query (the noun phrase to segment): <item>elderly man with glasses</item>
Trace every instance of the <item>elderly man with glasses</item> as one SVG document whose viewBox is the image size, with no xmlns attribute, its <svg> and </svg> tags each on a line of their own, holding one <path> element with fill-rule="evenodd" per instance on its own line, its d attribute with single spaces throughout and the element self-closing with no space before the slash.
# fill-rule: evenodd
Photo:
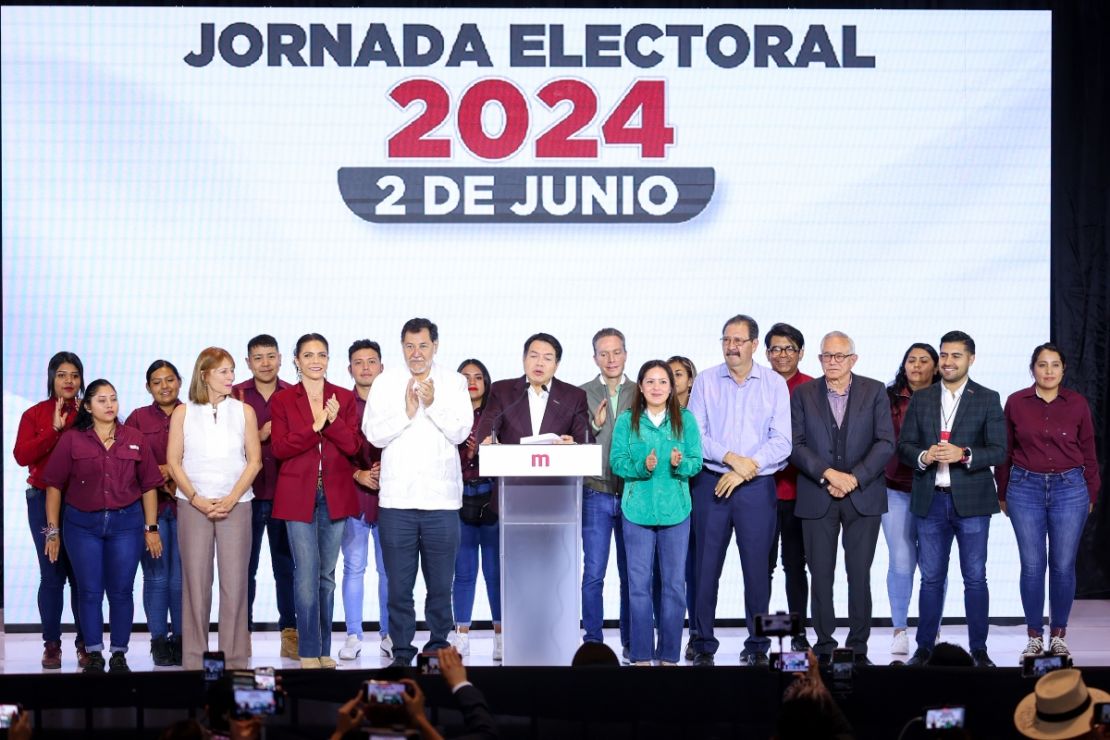
<svg viewBox="0 0 1110 740">
<path fill-rule="evenodd" d="M 798 469 L 796 514 L 802 521 L 805 552 L 811 575 L 813 625 L 818 639 L 813 648 L 821 661 L 828 662 L 837 643 L 833 636 L 836 625 L 833 597 L 838 540 L 843 529 L 844 562 L 848 580 L 849 632 L 845 646 L 854 650 L 856 663 L 869 664 L 867 648 L 872 616 L 870 574 L 883 514 L 887 510 L 885 467 L 895 448 L 893 425 L 884 385 L 880 381 L 852 374 L 857 357 L 853 340 L 845 334 L 834 330 L 823 337 L 819 356 L 824 376 L 798 388 L 791 398 L 793 445 L 790 461 Z"/>
</svg>

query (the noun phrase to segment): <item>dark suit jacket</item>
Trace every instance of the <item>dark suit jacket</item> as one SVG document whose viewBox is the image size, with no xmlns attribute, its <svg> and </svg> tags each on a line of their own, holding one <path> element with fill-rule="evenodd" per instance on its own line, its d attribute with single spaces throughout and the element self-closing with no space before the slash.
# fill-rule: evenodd
<svg viewBox="0 0 1110 740">
<path fill-rule="evenodd" d="M 528 397 L 528 382 L 522 377 L 498 381 L 492 384 L 485 410 L 482 415 L 476 437 L 481 442 L 494 430 L 497 434 L 497 441 L 508 444 L 518 444 L 521 438 L 533 435 Z M 548 401 L 541 424 L 539 433 L 568 434 L 577 442 L 584 443 L 589 441 L 587 398 L 585 392 L 554 377 L 550 385 Z"/>
<path fill-rule="evenodd" d="M 358 452 L 360 440 L 358 431 L 360 420 L 352 392 L 325 381 L 324 400 L 334 395 L 341 406 L 336 421 L 327 425 L 318 433 L 312 430 L 313 416 L 304 386 L 300 382 L 271 396 L 271 436 L 273 453 L 281 461 L 275 493 L 273 516 L 282 520 L 310 522 L 313 516 L 318 471 L 322 470 L 325 494 L 330 518 L 334 520 L 359 514 L 353 477 L 354 469 L 350 457 Z"/>
<path fill-rule="evenodd" d="M 959 516 L 977 516 L 994 514 L 1000 511 L 991 466 L 1003 463 L 1006 453 L 1006 438 L 1005 421 L 998 393 L 982 386 L 969 379 L 953 421 L 950 440 L 952 444 L 972 449 L 971 465 L 950 464 L 953 503 Z M 913 394 L 905 413 L 898 449 L 899 458 L 913 470 L 911 510 L 917 516 L 927 516 L 934 493 L 937 464 L 932 464 L 922 472 L 918 465 L 918 456 L 932 445 L 939 442 L 941 425 L 941 391 L 944 383 L 938 382 Z"/>
<path fill-rule="evenodd" d="M 791 410 L 793 445 L 790 461 L 799 470 L 795 515 L 801 518 L 814 519 L 825 515 L 833 500 L 822 480 L 824 471 L 829 468 L 854 475 L 860 487 L 848 494 L 848 499 L 859 513 L 865 515 L 881 515 L 887 511 L 887 498 L 885 484 L 885 465 L 894 452 L 895 439 L 889 403 L 884 385 L 874 379 L 853 375 L 844 424 L 845 457 L 840 463 L 836 461 L 834 436 L 835 420 L 828 401 L 826 380 L 822 377 L 798 386 L 791 397 Z"/>
<path fill-rule="evenodd" d="M 497 726 L 482 693 L 472 685 L 460 687 L 454 696 L 463 715 L 465 734 L 453 736 L 458 740 L 491 740 L 499 737 Z"/>
</svg>

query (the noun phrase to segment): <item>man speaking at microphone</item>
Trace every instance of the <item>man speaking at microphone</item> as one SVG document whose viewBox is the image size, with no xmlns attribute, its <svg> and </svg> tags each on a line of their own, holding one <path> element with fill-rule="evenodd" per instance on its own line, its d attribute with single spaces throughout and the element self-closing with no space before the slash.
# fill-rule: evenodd
<svg viewBox="0 0 1110 740">
<path fill-rule="evenodd" d="M 542 434 L 559 434 L 561 444 L 588 443 L 588 421 L 587 398 L 586 393 L 575 386 L 553 378 L 562 357 L 562 346 L 554 336 L 544 333 L 537 333 L 528 338 L 524 345 L 523 359 L 524 373 L 523 377 L 498 381 L 492 384 L 486 408 L 477 431 L 477 438 L 486 442 L 518 444 L 522 438 Z"/>
</svg>

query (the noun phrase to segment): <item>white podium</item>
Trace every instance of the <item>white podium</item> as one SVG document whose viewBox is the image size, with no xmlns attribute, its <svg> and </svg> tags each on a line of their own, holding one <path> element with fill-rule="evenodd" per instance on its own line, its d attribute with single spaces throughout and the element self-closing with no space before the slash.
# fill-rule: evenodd
<svg viewBox="0 0 1110 740">
<path fill-rule="evenodd" d="M 498 444 L 481 446 L 479 464 L 481 476 L 498 478 L 501 560 L 503 665 L 568 666 L 581 642 L 580 618 L 581 528 L 582 476 L 600 476 L 602 470 L 601 445 L 517 445 Z"/>
</svg>

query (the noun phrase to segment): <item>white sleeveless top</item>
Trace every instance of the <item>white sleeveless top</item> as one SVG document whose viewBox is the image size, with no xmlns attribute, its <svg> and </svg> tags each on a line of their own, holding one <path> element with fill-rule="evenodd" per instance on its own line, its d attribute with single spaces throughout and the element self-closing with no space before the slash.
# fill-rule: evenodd
<svg viewBox="0 0 1110 740">
<path fill-rule="evenodd" d="M 218 499 L 228 495 L 246 467 L 245 444 L 245 418 L 243 402 L 228 396 L 217 406 L 215 416 L 211 404 L 200 405 L 190 401 L 185 404 L 186 410 L 183 428 L 183 467 L 197 494 L 208 499 Z M 249 487 L 239 500 L 243 502 L 253 499 L 253 491 Z M 186 496 L 179 490 L 176 497 L 187 501 Z"/>
</svg>

